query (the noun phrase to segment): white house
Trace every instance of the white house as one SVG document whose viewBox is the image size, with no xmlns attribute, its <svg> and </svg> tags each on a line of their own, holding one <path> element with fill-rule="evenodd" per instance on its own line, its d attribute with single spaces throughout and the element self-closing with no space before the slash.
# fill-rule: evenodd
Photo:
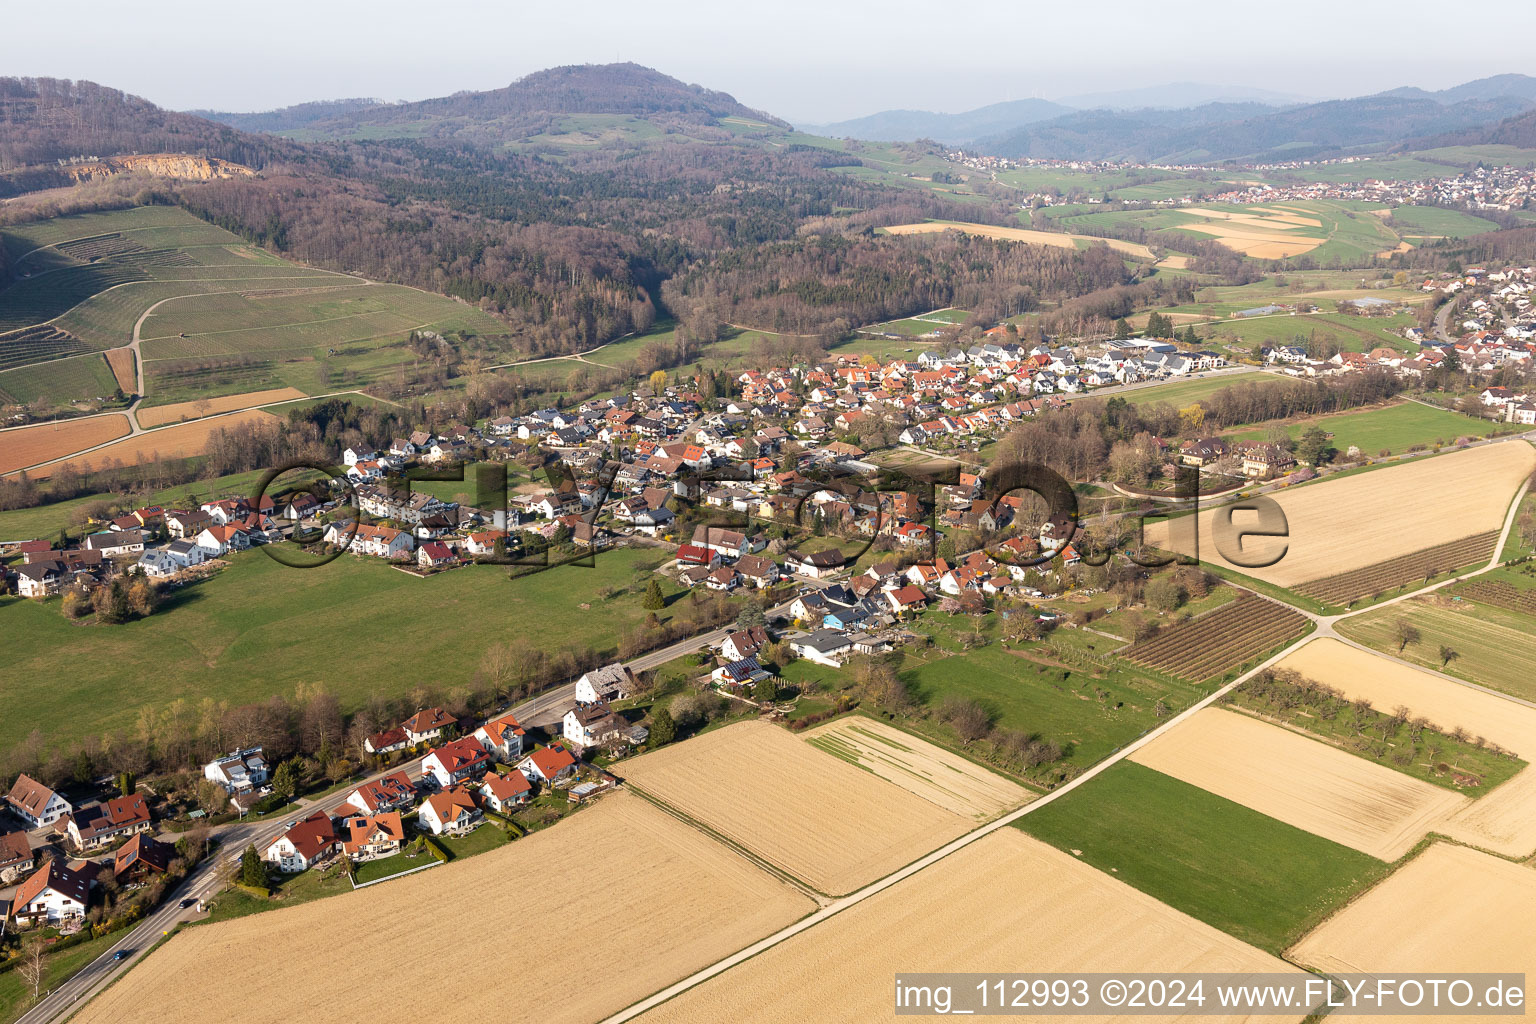
<svg viewBox="0 0 1536 1024">
<path fill-rule="evenodd" d="M 31 829 L 51 824 L 72 813 L 73 808 L 71 803 L 55 792 L 25 774 L 20 774 L 6 797 L 6 803 L 15 814 L 26 822 Z"/>
<path fill-rule="evenodd" d="M 841 633 L 832 630 L 824 629 L 790 641 L 791 649 L 799 656 L 814 662 L 831 667 L 840 667 L 842 663 L 839 657 L 852 649 L 852 643 Z"/>
<path fill-rule="evenodd" d="M 507 775 L 489 773 L 483 778 L 480 793 L 481 799 L 485 806 L 499 813 L 508 813 L 517 806 L 526 802 L 531 798 L 532 790 L 531 784 L 521 772 L 514 771 Z"/>
<path fill-rule="evenodd" d="M 204 765 L 204 777 L 217 783 L 232 795 L 252 791 L 266 784 L 269 776 L 268 766 L 261 747 L 236 750 Z"/>
<path fill-rule="evenodd" d="M 92 875 L 85 872 L 72 871 L 55 857 L 39 868 L 17 890 L 12 901 L 11 916 L 19 924 L 58 924 L 83 918 L 88 906 Z"/>
<path fill-rule="evenodd" d="M 507 714 L 491 720 L 475 730 L 473 736 L 487 752 L 501 762 L 511 763 L 522 754 L 525 731 L 513 715 Z"/>
<path fill-rule="evenodd" d="M 196 546 L 209 558 L 220 558 L 232 551 L 246 550 L 250 545 L 249 536 L 245 531 L 237 527 L 228 525 L 219 525 L 206 528 L 196 536 Z"/>
<path fill-rule="evenodd" d="M 106 559 L 142 553 L 145 546 L 142 532 L 137 530 L 92 534 L 84 539 L 83 547 L 88 550 L 99 551 Z"/>
<path fill-rule="evenodd" d="M 337 849 L 339 842 L 330 815 L 323 811 L 317 811 L 295 823 L 282 835 L 268 845 L 262 858 L 285 873 L 295 873 L 307 870 Z"/>
<path fill-rule="evenodd" d="M 620 716 L 614 713 L 607 703 L 599 701 L 595 703 L 579 704 L 567 711 L 562 721 L 562 736 L 579 748 L 586 748 L 621 739 L 628 730 L 628 723 Z"/>
<path fill-rule="evenodd" d="M 575 689 L 575 700 L 579 703 L 608 702 L 625 699 L 631 695 L 635 681 L 633 672 L 620 662 L 586 672 L 577 682 Z"/>
<path fill-rule="evenodd" d="M 427 826 L 435 835 L 450 834 L 462 834 L 473 830 L 482 821 L 482 814 L 468 790 L 462 786 L 455 786 L 431 796 L 423 803 L 418 815 L 419 822 Z"/>
<path fill-rule="evenodd" d="M 577 769 L 576 759 L 562 747 L 550 746 L 534 751 L 514 766 L 533 783 L 553 783 L 574 775 Z"/>
<path fill-rule="evenodd" d="M 455 724 L 455 719 L 439 708 L 431 707 L 419 711 L 401 724 L 408 744 L 415 745 L 425 742 L 438 739 L 446 729 Z"/>
<path fill-rule="evenodd" d="M 421 768 L 423 778 L 430 778 L 444 789 L 482 775 L 491 766 L 487 752 L 473 736 L 466 736 L 441 745 L 430 752 L 422 759 Z"/>
<path fill-rule="evenodd" d="M 375 815 L 409 808 L 415 801 L 416 789 L 403 770 L 361 785 L 348 796 L 346 803 L 366 815 Z"/>
</svg>

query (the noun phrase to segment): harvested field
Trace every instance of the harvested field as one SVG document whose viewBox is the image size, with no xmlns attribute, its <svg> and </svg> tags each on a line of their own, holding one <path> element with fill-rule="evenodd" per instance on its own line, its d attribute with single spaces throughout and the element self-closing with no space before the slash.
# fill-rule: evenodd
<svg viewBox="0 0 1536 1024">
<path fill-rule="evenodd" d="M 138 418 L 142 427 L 147 428 L 204 417 L 224 412 L 294 400 L 309 397 L 303 392 L 291 387 L 257 391 L 148 408 L 140 408 Z"/>
<path fill-rule="evenodd" d="M 1276 492 L 1270 495 L 1284 510 L 1290 530 L 1283 557 L 1268 568 L 1245 568 L 1227 561 L 1216 548 L 1213 526 L 1216 509 L 1200 512 L 1198 554 L 1201 560 L 1283 587 L 1319 580 L 1421 551 L 1424 535 L 1403 518 L 1404 509 L 1412 508 L 1415 522 L 1435 522 L 1443 528 L 1443 543 L 1500 529 L 1514 493 L 1536 465 L 1536 449 L 1519 440 L 1493 444 Z M 1146 530 L 1148 544 L 1190 547 L 1182 529 L 1170 541 L 1170 522 L 1151 523 Z M 1256 555 L 1279 550 L 1278 543 L 1261 538 L 1247 544 Z M 1240 529 L 1252 516 L 1233 515 L 1233 525 Z"/>
<path fill-rule="evenodd" d="M 1078 248 L 1077 241 L 1106 244 L 1112 249 L 1140 259 L 1152 259 L 1152 252 L 1144 245 L 1120 240 L 1012 227 L 949 221 L 931 221 L 885 227 L 886 231 L 893 234 L 919 234 L 955 230 L 986 237 L 1067 248 Z"/>
<path fill-rule="evenodd" d="M 841 896 L 890 873 L 969 829 L 971 822 L 839 759 L 824 754 L 779 727 L 758 721 L 733 725 L 622 763 L 617 770 L 628 782 L 821 892 Z"/>
<path fill-rule="evenodd" d="M 1034 798 L 1029 791 L 980 765 L 886 724 L 863 717 L 847 717 L 814 729 L 804 736 L 808 743 L 856 765 L 946 810 L 979 821 L 987 821 Z"/>
<path fill-rule="evenodd" d="M 1198 682 L 1224 674 L 1282 642 L 1302 636 L 1309 622 L 1304 616 L 1282 604 L 1244 592 L 1238 599 L 1131 646 L 1121 653 L 1130 661 Z"/>
<path fill-rule="evenodd" d="M 132 349 L 124 347 L 106 351 L 105 356 L 119 386 L 125 395 L 134 395 L 137 386 L 135 359 Z"/>
<path fill-rule="evenodd" d="M 1347 638 L 1411 662 L 1527 700 L 1536 701 L 1536 622 L 1529 615 L 1465 601 L 1454 601 L 1437 593 L 1364 612 L 1339 622 L 1335 630 Z M 1420 633 L 1419 641 L 1403 644 L 1398 635 L 1398 623 L 1405 621 Z M 1441 646 L 1457 652 L 1448 663 L 1439 654 Z"/>
<path fill-rule="evenodd" d="M 1247 208 L 1242 212 L 1217 210 L 1195 207 L 1182 208 L 1179 213 L 1207 219 L 1211 223 L 1181 224 L 1180 230 L 1207 235 L 1235 250 L 1256 258 L 1282 258 L 1304 254 L 1324 243 L 1325 238 L 1307 236 L 1301 229 L 1322 227 L 1320 220 L 1293 211 L 1275 212 L 1256 206 Z"/>
<path fill-rule="evenodd" d="M 968 846 L 905 881 L 687 991 L 638 1018 L 645 1024 L 775 1024 L 804 1021 L 878 1021 L 892 1016 L 892 977 L 904 971 L 986 972 L 1002 964 L 1021 972 L 1090 971 L 1211 971 L 1291 973 L 1296 969 L 1013 829 L 1003 829 Z M 1174 1020 L 1174 1014 L 1137 1020 Z"/>
<path fill-rule="evenodd" d="M 1390 711 L 1399 705 L 1406 706 L 1415 717 L 1424 717 L 1447 733 L 1460 726 L 1471 736 L 1482 736 L 1529 760 L 1536 759 L 1536 710 L 1502 697 L 1448 680 L 1329 637 L 1312 641 L 1280 662 L 1277 668 L 1297 671 L 1306 677 L 1339 689 L 1349 700 L 1369 699 L 1376 709 Z"/>
<path fill-rule="evenodd" d="M 129 466 L 140 460 L 150 461 L 157 455 L 162 459 L 186 458 L 203 454 L 208 438 L 215 429 L 238 431 L 260 422 L 276 421 L 277 417 L 261 410 L 251 410 L 145 432 L 71 461 L 77 465 L 103 466 L 108 460 L 118 460 Z M 44 479 L 66 463 L 60 462 L 28 472 L 35 479 Z M 51 457 L 70 454 L 66 450 Z M 80 445 L 71 450 L 77 451 L 87 445 Z M 121 433 L 127 433 L 126 423 Z"/>
<path fill-rule="evenodd" d="M 1496 530 L 1438 545 L 1362 568 L 1297 585 L 1293 589 L 1298 593 L 1332 605 L 1347 605 L 1355 601 L 1392 591 L 1413 583 L 1426 580 L 1441 573 L 1477 564 L 1485 564 L 1492 555 L 1500 533 Z"/>
<path fill-rule="evenodd" d="M 544 1021 L 589 1024 L 810 912 L 810 901 L 723 847 L 637 797 L 614 792 L 557 827 L 471 859 L 353 893 L 185 931 L 125 975 L 74 1018 L 77 1022 L 160 1022 L 171 1005 L 180 1024 L 281 1020 L 301 1005 L 305 1022 L 340 1024 L 393 1016 L 400 1006 L 400 965 L 420 961 L 425 943 L 451 942 L 456 963 L 480 976 L 516 978 L 517 1001 Z M 527 922 L 580 921 L 586 934 L 602 937 L 604 968 L 595 982 L 591 957 L 570 952 L 533 956 L 498 927 L 464 927 L 464 922 L 484 917 L 487 908 L 502 908 Z M 507 1017 L 507 988 L 494 984 L 453 985 L 456 1016 L 471 1020 Z M 589 850 L 603 858 L 601 872 L 569 869 L 570 850 Z M 269 964 L 250 949 L 283 949 L 288 961 L 276 983 Z M 337 998 L 338 979 L 345 979 L 346 998 Z M 184 998 L 190 984 L 200 992 L 196 1000 Z"/>
<path fill-rule="evenodd" d="M 1536 871 L 1470 849 L 1437 843 L 1364 896 L 1308 935 L 1289 952 L 1292 959 L 1329 973 L 1450 972 L 1522 972 L 1536 975 L 1536 930 L 1529 925 L 1536 913 Z M 1456 1021 L 1498 1021 L 1510 1018 L 1458 1016 Z"/>
<path fill-rule="evenodd" d="M 81 450 L 127 435 L 131 431 L 126 416 L 118 413 L 40 424 L 0 432 L 0 473 L 8 473 L 49 460 L 64 457 Z M 28 474 L 35 479 L 48 475 L 46 469 Z"/>
<path fill-rule="evenodd" d="M 1402 856 L 1420 839 L 1470 802 L 1468 797 L 1407 776 L 1286 729 L 1219 708 L 1206 708 L 1130 756 L 1137 762 L 1309 832 L 1391 862 Z"/>
</svg>

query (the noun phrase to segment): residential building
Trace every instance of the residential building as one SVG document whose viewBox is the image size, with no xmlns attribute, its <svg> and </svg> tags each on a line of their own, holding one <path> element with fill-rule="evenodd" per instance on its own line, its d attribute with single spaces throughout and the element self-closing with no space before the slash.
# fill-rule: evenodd
<svg viewBox="0 0 1536 1024">
<path fill-rule="evenodd" d="M 419 812 L 419 821 L 424 824 L 436 835 L 448 834 L 453 835 L 463 834 L 473 830 L 482 821 L 482 814 L 469 791 L 464 786 L 454 786 L 427 798 Z"/>
<path fill-rule="evenodd" d="M 94 865 L 87 864 L 78 869 L 70 869 L 57 857 L 42 865 L 19 886 L 12 899 L 9 918 L 19 925 L 60 925 L 83 918 L 89 905 L 91 888 L 95 874 Z"/>
<path fill-rule="evenodd" d="M 338 838 L 330 815 L 323 811 L 316 811 L 292 825 L 286 832 L 267 846 L 263 858 L 284 873 L 295 873 L 307 870 L 335 852 L 338 846 Z"/>
<path fill-rule="evenodd" d="M 416 788 L 403 770 L 369 782 L 356 788 L 347 798 L 347 805 L 366 815 L 375 815 L 407 809 L 415 803 Z"/>
<path fill-rule="evenodd" d="M 570 752 L 559 746 L 551 746 L 536 750 L 516 764 L 516 768 L 524 774 L 530 782 L 538 784 L 551 784 L 575 775 L 577 768 L 577 762 Z"/>
<path fill-rule="evenodd" d="M 412 746 L 431 741 L 436 741 L 450 728 L 456 725 L 455 719 L 438 707 L 430 707 L 419 711 L 401 724 L 400 728 L 404 731 L 408 745 Z"/>
<path fill-rule="evenodd" d="M 525 731 L 512 714 L 506 714 L 487 722 L 475 730 L 473 737 L 489 754 L 504 763 L 511 763 L 521 756 Z"/>
<path fill-rule="evenodd" d="M 355 861 L 361 862 L 387 857 L 398 853 L 405 840 L 404 828 L 399 812 L 386 812 L 375 815 L 361 815 L 344 818 L 341 823 L 340 843 L 343 854 Z"/>
<path fill-rule="evenodd" d="M 20 877 L 32 871 L 35 867 L 35 856 L 26 833 L 21 831 L 0 834 L 0 885 L 11 885 Z"/>
<path fill-rule="evenodd" d="M 633 672 L 621 663 L 614 663 L 588 672 L 578 679 L 575 689 L 575 698 L 578 703 L 610 702 L 626 699 L 631 695 L 635 681 Z"/>
<path fill-rule="evenodd" d="M 484 773 L 490 766 L 490 760 L 485 748 L 471 735 L 442 744 L 431 751 L 421 761 L 422 778 L 432 780 L 439 786 L 445 789 L 465 782 Z"/>
<path fill-rule="evenodd" d="M 177 855 L 176 849 L 173 845 L 157 841 L 148 834 L 141 833 L 134 836 L 116 852 L 113 864 L 113 877 L 119 885 L 148 881 L 152 875 L 164 875 Z"/>
<path fill-rule="evenodd" d="M 231 796 L 253 791 L 265 785 L 269 777 L 269 771 L 261 746 L 234 751 L 217 759 L 204 766 L 204 777 L 221 785 Z"/>
<path fill-rule="evenodd" d="M 72 805 L 60 795 L 25 774 L 20 774 L 6 797 L 6 803 L 15 814 L 25 821 L 30 828 L 38 828 L 55 823 L 72 812 Z"/>
<path fill-rule="evenodd" d="M 509 814 L 517 806 L 527 802 L 532 796 L 532 787 L 526 776 L 516 770 L 506 775 L 487 773 L 481 781 L 480 797 L 484 806 L 498 813 Z"/>
<path fill-rule="evenodd" d="M 70 838 L 77 848 L 83 851 L 93 850 L 126 836 L 149 831 L 151 823 L 147 802 L 142 794 L 136 793 L 108 800 L 100 804 L 75 810 L 67 819 L 67 827 Z"/>
</svg>

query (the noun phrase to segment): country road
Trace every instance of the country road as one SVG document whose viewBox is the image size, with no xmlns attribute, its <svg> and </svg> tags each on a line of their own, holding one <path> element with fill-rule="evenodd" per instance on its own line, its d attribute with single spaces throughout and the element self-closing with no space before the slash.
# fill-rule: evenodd
<svg viewBox="0 0 1536 1024">
<path fill-rule="evenodd" d="M 249 843 L 261 850 L 282 833 L 287 823 L 322 808 L 333 807 L 343 799 L 343 791 L 335 791 L 296 802 L 296 806 L 276 818 L 258 823 L 233 823 L 210 830 L 210 837 L 219 841 L 219 846 L 174 892 L 168 893 L 161 908 L 119 937 L 108 949 L 47 995 L 15 1024 L 52 1024 L 65 1018 L 117 977 L 129 969 L 175 926 L 198 917 L 195 908 L 181 909 L 178 904 L 184 898 L 202 899 L 219 890 L 221 865 L 236 859 Z M 536 727 L 556 726 L 576 697 L 574 680 L 530 698 L 510 709 L 522 725 Z M 635 673 L 652 670 L 668 662 L 724 640 L 734 627 L 726 626 L 690 637 L 625 662 Z M 412 780 L 420 778 L 420 760 L 357 779 L 357 786 L 404 769 Z M 812 589 L 825 589 L 832 582 L 795 577 L 795 581 Z M 768 609 L 768 618 L 785 615 L 794 599 Z M 128 954 L 123 961 L 114 961 L 112 957 L 122 950 Z"/>
</svg>

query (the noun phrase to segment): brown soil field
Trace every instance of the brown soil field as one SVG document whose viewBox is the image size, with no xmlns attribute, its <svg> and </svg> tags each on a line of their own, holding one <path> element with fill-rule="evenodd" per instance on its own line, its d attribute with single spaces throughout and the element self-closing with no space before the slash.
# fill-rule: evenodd
<svg viewBox="0 0 1536 1024">
<path fill-rule="evenodd" d="M 1443 842 L 1433 846 L 1301 940 L 1288 954 L 1290 958 L 1329 973 L 1489 972 L 1523 972 L 1536 977 L 1536 930 L 1530 923 L 1536 916 L 1536 870 Z M 1454 1021 L 1508 1021 L 1510 1017 L 1456 1016 Z"/>
<path fill-rule="evenodd" d="M 1416 716 L 1423 716 L 1446 732 L 1460 726 L 1473 735 L 1480 735 L 1511 750 L 1526 760 L 1536 760 L 1536 710 L 1501 696 L 1478 690 L 1331 638 L 1319 638 L 1284 659 L 1277 668 L 1292 670 L 1342 691 L 1350 699 L 1368 698 L 1378 710 L 1388 711 L 1402 704 Z"/>
<path fill-rule="evenodd" d="M 638 1018 L 642 1024 L 779 1024 L 808 1021 L 880 1021 L 892 1018 L 894 976 L 908 971 L 963 972 L 1295 972 L 1295 968 L 1176 910 L 1014 829 L 1004 827 L 892 887 L 681 994 Z M 1180 1019 L 1171 1015 L 1135 1017 L 1139 1021 Z M 1300 1014 L 1264 1019 L 1301 1020 Z M 1073 1021 L 1111 1019 L 1084 1016 Z"/>
<path fill-rule="evenodd" d="M 1141 259 L 1152 259 L 1151 250 L 1144 245 L 1120 240 L 1019 228 L 960 222 L 924 222 L 886 227 L 886 231 L 893 234 L 917 234 L 956 230 L 980 236 L 1067 248 L 1077 248 L 1076 241 L 1081 240 L 1094 243 L 1103 242 L 1113 249 Z"/>
<path fill-rule="evenodd" d="M 876 775 L 948 811 L 980 821 L 990 820 L 1035 798 L 1031 792 L 1000 775 L 940 747 L 881 722 L 859 716 L 843 718 L 805 733 L 805 739 L 820 749 L 852 761 Z"/>
<path fill-rule="evenodd" d="M 293 907 L 186 930 L 134 968 L 73 1018 L 78 1024 L 165 1021 L 168 1013 L 180 1024 L 286 1020 L 297 1016 L 309 1024 L 342 1024 L 397 1016 L 411 972 L 402 969 L 451 949 L 438 968 L 457 963 L 460 981 L 443 981 L 458 1019 L 506 1019 L 509 996 L 541 1021 L 589 1024 L 786 925 L 813 909 L 809 900 L 728 849 L 637 797 L 618 791 L 555 827 L 468 860 L 371 887 Z M 504 917 L 567 939 L 553 947 L 532 946 L 493 922 Z M 252 950 L 283 950 L 282 970 Z M 577 933 L 600 945 L 600 957 L 580 941 L 570 944 Z"/>
<path fill-rule="evenodd" d="M 147 428 L 199 418 L 225 412 L 305 398 L 306 394 L 295 387 L 280 388 L 225 396 L 140 409 L 137 414 L 141 426 Z"/>
<path fill-rule="evenodd" d="M 135 393 L 137 384 L 133 353 L 131 349 L 125 347 L 109 350 L 104 354 L 113 372 L 119 387 L 127 396 Z"/>
<path fill-rule="evenodd" d="M 1190 257 L 1174 256 L 1169 256 L 1159 261 L 1156 266 L 1174 269 L 1185 270 L 1189 268 L 1191 261 Z"/>
<path fill-rule="evenodd" d="M 1207 708 L 1131 755 L 1132 760 L 1289 824 L 1387 861 L 1396 860 L 1439 824 L 1471 803 L 1468 797 L 1403 774 L 1286 729 L 1220 708 Z"/>
<path fill-rule="evenodd" d="M 81 466 L 88 464 L 99 468 L 109 460 L 118 460 L 129 466 L 139 460 L 150 461 L 157 453 L 163 459 L 184 458 L 202 454 L 208 439 L 214 429 L 237 431 L 259 422 L 274 421 L 278 418 L 264 411 L 252 410 L 148 431 L 80 457 L 71 463 Z M 33 470 L 30 475 L 36 479 L 47 478 L 64 462 Z"/>
<path fill-rule="evenodd" d="M 0 473 L 8 473 L 52 459 L 64 457 L 81 450 L 127 435 L 130 431 L 127 417 L 119 413 L 39 424 L 0 432 Z M 48 470 L 29 471 L 29 476 L 35 479 L 48 475 Z"/>
<path fill-rule="evenodd" d="M 1212 223 L 1179 225 L 1179 230 L 1208 235 L 1230 248 L 1257 258 L 1281 258 L 1305 253 L 1321 245 L 1325 239 L 1290 232 L 1290 228 L 1320 227 L 1320 221 L 1293 213 L 1262 215 L 1256 212 L 1243 213 L 1186 208 L 1179 211 L 1209 219 Z"/>
<path fill-rule="evenodd" d="M 1536 449 L 1524 442 L 1508 441 L 1441 455 L 1269 494 L 1285 511 L 1289 532 L 1284 557 L 1268 568 L 1252 569 L 1233 565 L 1218 552 L 1212 528 L 1215 509 L 1200 513 L 1198 555 L 1203 560 L 1284 587 L 1357 569 L 1423 549 L 1426 540 L 1442 543 L 1501 528 L 1515 491 L 1536 465 Z M 1168 542 L 1170 522 L 1161 520 L 1146 527 L 1147 542 L 1156 546 Z M 1257 554 L 1276 550 L 1278 542 L 1259 537 L 1247 543 Z M 1411 525 L 1426 522 L 1438 524 L 1432 537 Z M 1236 514 L 1231 521 L 1239 529 L 1253 517 Z M 1181 528 L 1173 543 L 1189 548 Z M 1406 509 L 1412 509 L 1413 521 L 1403 518 Z"/>
<path fill-rule="evenodd" d="M 1379 711 L 1402 706 L 1447 731 L 1462 727 L 1470 734 L 1482 736 L 1530 760 L 1536 757 L 1536 709 L 1432 674 L 1327 637 L 1310 643 L 1278 665 L 1339 689 L 1349 699 L 1369 699 Z M 1466 843 L 1507 856 L 1526 857 L 1536 852 L 1536 767 L 1529 767 L 1445 820 L 1436 830 Z"/>
<path fill-rule="evenodd" d="M 815 748 L 781 728 L 764 722 L 746 722 L 723 728 L 618 765 L 614 770 L 637 788 L 661 800 L 725 838 L 824 893 L 841 896 L 894 871 L 970 829 L 971 823 L 874 775 Z"/>
</svg>

